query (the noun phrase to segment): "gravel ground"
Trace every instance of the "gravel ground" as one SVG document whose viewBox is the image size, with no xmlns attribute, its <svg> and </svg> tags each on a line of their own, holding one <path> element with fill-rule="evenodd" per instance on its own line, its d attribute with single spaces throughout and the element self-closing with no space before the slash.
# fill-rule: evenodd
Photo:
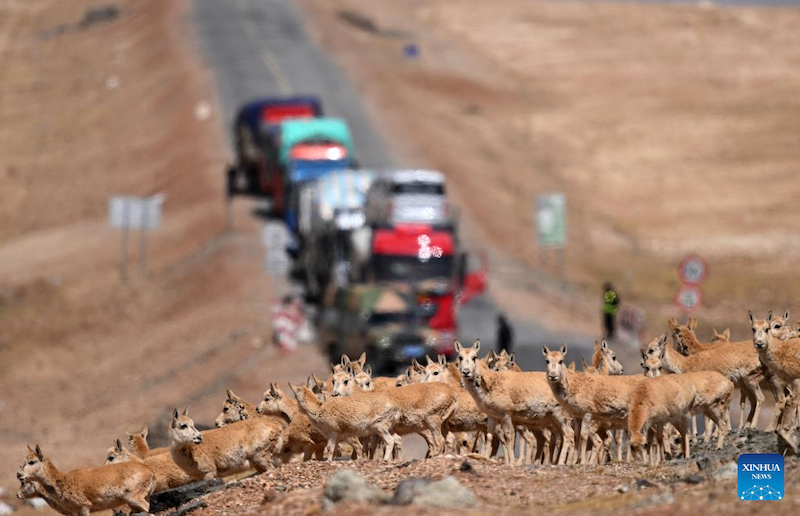
<svg viewBox="0 0 800 516">
<path fill-rule="evenodd" d="M 207 495 L 202 499 L 205 505 L 192 514 L 309 514 L 322 511 L 323 488 L 326 481 L 337 469 L 348 468 L 357 471 L 370 483 L 391 491 L 403 480 L 414 477 L 438 480 L 451 475 L 474 493 L 478 501 L 474 506 L 455 509 L 430 508 L 415 506 L 380 506 L 363 503 L 343 502 L 324 512 L 331 514 L 438 514 L 480 514 L 499 511 L 504 514 L 557 513 L 615 513 L 621 511 L 643 514 L 659 514 L 705 510 L 712 502 L 715 514 L 740 513 L 758 513 L 765 510 L 764 505 L 741 502 L 736 498 L 735 458 L 743 452 L 774 452 L 777 445 L 775 435 L 755 431 L 745 440 L 731 440 L 721 452 L 710 452 L 701 444 L 692 460 L 674 460 L 655 468 L 634 464 L 611 464 L 603 466 L 543 466 L 509 467 L 498 461 L 472 456 L 466 458 L 450 456 L 399 463 L 372 461 L 301 462 L 286 464 L 270 472 L 227 484 L 225 489 Z M 800 508 L 800 497 L 796 496 L 800 482 L 796 475 L 800 467 L 798 459 L 786 458 L 787 498 L 781 502 L 783 509 Z"/>
</svg>

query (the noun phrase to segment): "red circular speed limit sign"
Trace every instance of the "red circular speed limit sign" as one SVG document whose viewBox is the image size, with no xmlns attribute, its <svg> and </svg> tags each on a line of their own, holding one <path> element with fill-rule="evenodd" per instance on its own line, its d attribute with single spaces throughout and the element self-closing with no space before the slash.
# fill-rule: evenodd
<svg viewBox="0 0 800 516">
<path fill-rule="evenodd" d="M 684 283 L 693 284 L 697 284 L 703 281 L 706 277 L 708 273 L 708 267 L 706 262 L 699 255 L 689 255 L 681 261 L 678 268 L 679 276 Z"/>
<path fill-rule="evenodd" d="M 698 285 L 684 284 L 683 283 L 676 293 L 674 301 L 676 306 L 684 311 L 693 311 L 697 309 L 701 306 L 703 299 L 703 295 L 701 290 Z"/>
</svg>

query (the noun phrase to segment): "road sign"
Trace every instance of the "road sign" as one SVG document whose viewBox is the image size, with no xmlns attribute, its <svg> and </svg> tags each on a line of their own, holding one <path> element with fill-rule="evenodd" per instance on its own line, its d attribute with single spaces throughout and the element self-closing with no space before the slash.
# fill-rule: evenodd
<svg viewBox="0 0 800 516">
<path fill-rule="evenodd" d="M 680 262 L 678 269 L 680 278 L 684 283 L 697 285 L 702 282 L 706 277 L 708 273 L 708 267 L 705 261 L 699 255 L 689 255 Z"/>
<path fill-rule="evenodd" d="M 535 205 L 535 217 L 538 243 L 540 247 L 563 248 L 566 244 L 567 237 L 566 226 L 566 199 L 564 193 L 558 192 L 550 194 L 541 195 L 536 198 Z"/>
<path fill-rule="evenodd" d="M 119 196 L 112 197 L 109 202 L 109 219 L 111 226 L 117 228 L 144 229 L 156 229 L 160 226 L 161 220 L 161 208 L 164 198 L 163 194 L 150 197 L 141 197 Z"/>
<path fill-rule="evenodd" d="M 121 277 L 124 282 L 128 277 L 128 246 L 129 232 L 131 228 L 140 230 L 139 270 L 143 277 L 146 272 L 147 232 L 151 229 L 157 229 L 161 222 L 161 207 L 166 197 L 162 194 L 149 197 L 116 196 L 109 199 L 109 222 L 112 227 L 122 229 L 122 240 L 120 270 Z"/>
<path fill-rule="evenodd" d="M 697 310 L 702 305 L 703 297 L 702 291 L 699 286 L 690 284 L 683 284 L 676 293 L 674 301 L 676 306 L 684 311 L 689 312 Z"/>
</svg>

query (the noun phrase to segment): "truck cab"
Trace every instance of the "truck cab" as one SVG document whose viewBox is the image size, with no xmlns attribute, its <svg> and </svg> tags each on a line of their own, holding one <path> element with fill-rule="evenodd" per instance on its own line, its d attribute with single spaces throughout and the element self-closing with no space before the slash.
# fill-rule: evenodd
<svg viewBox="0 0 800 516">
<path fill-rule="evenodd" d="M 438 229 L 447 229 L 455 233 L 456 212 L 447 200 L 445 178 L 441 172 L 426 170 L 398 170 L 383 173 L 374 181 L 367 195 L 365 210 L 368 224 L 373 227 L 389 227 L 399 224 L 426 224 Z"/>
<path fill-rule="evenodd" d="M 242 106 L 238 112 L 233 125 L 233 140 L 237 163 L 228 170 L 227 189 L 229 196 L 237 195 L 270 196 L 274 194 L 273 183 L 267 180 L 268 165 L 275 162 L 278 150 L 276 135 L 282 122 L 289 120 L 318 118 L 323 115 L 320 100 L 312 96 L 296 96 L 294 97 L 272 97 L 256 99 Z"/>
<path fill-rule="evenodd" d="M 480 293 L 485 289 L 485 269 L 471 273 L 466 272 L 467 254 L 457 252 L 454 233 L 418 224 L 402 224 L 390 228 L 374 229 L 372 236 L 371 253 L 362 274 L 365 281 L 394 285 L 403 284 L 410 285 L 413 297 L 428 326 L 440 333 L 440 340 L 437 344 L 437 352 L 450 356 L 454 353 L 453 345 L 457 330 L 456 313 L 459 304 Z"/>
<path fill-rule="evenodd" d="M 333 118 L 318 118 L 309 120 L 291 120 L 280 124 L 280 147 L 274 177 L 282 183 L 276 189 L 274 200 L 276 213 L 283 215 L 289 229 L 293 234 L 298 235 L 298 220 L 300 207 L 300 190 L 303 185 L 336 171 L 352 168 L 355 162 L 353 140 L 345 120 Z"/>
<path fill-rule="evenodd" d="M 303 274 L 308 298 L 318 302 L 330 281 L 341 287 L 351 283 L 353 255 L 352 235 L 364 226 L 363 200 L 374 175 L 372 171 L 364 169 L 348 170 L 335 171 L 303 184 L 298 188 L 299 206 L 298 231 L 304 245 L 299 251 L 299 261 Z"/>
<path fill-rule="evenodd" d="M 435 356 L 439 339 L 438 332 L 420 323 L 420 316 L 409 290 L 388 285 L 360 284 L 332 290 L 321 315 L 319 339 L 332 363 L 338 362 L 341 355 L 357 356 L 366 351 L 368 361 L 376 372 L 392 372 L 412 358 L 422 360 L 426 355 Z"/>
</svg>

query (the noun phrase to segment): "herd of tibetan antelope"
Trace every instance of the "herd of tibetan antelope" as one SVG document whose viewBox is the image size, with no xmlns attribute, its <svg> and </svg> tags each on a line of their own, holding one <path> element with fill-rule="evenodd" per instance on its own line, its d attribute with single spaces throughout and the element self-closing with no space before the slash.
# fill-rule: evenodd
<svg viewBox="0 0 800 516">
<path fill-rule="evenodd" d="M 766 431 L 794 429 L 798 423 L 798 395 L 800 387 L 800 333 L 788 324 L 788 311 L 781 316 L 751 317 L 752 339 L 729 343 L 729 331 L 715 335 L 711 343 L 700 343 L 695 333 L 697 321 L 691 318 L 685 326 L 670 319 L 671 346 L 665 333 L 642 350 L 643 375 L 623 375 L 623 368 L 606 341 L 596 343 L 592 361 L 578 373 L 573 362 L 566 366 L 567 346 L 553 349 L 543 346 L 546 372 L 523 372 L 514 361 L 514 355 L 492 353 L 479 359 L 480 341 L 468 348 L 456 342 L 457 358 L 449 364 L 443 355 L 423 365 L 414 361 L 400 377 L 374 377 L 364 355 L 354 362 L 344 355 L 327 380 L 310 377 L 305 385 L 289 385 L 292 396 L 272 383 L 257 407 L 229 391 L 215 429 L 199 432 L 187 411 L 174 410 L 169 425 L 169 447 L 149 449 L 146 426 L 140 433 L 126 433 L 128 448 L 118 439 L 106 453 L 105 465 L 61 473 L 38 446 L 30 450 L 18 473 L 20 498 L 41 497 L 54 509 L 65 514 L 87 514 L 92 511 L 125 506 L 147 512 L 150 495 L 194 481 L 238 473 L 252 467 L 261 472 L 274 465 L 301 457 L 305 460 L 331 460 L 338 455 L 355 458 L 382 456 L 387 461 L 399 459 L 403 435 L 420 434 L 427 444 L 429 457 L 444 453 L 494 456 L 502 444 L 505 463 L 588 464 L 637 459 L 656 465 L 666 457 L 690 456 L 690 444 L 694 439 L 715 440 L 719 449 L 731 430 L 730 403 L 734 388 L 741 391 L 739 430 L 756 427 L 764 397 L 761 385 L 769 385 L 777 402 Z M 695 415 L 707 417 L 703 436 L 698 436 Z M 669 447 L 680 439 L 681 446 L 674 452 Z"/>
</svg>

